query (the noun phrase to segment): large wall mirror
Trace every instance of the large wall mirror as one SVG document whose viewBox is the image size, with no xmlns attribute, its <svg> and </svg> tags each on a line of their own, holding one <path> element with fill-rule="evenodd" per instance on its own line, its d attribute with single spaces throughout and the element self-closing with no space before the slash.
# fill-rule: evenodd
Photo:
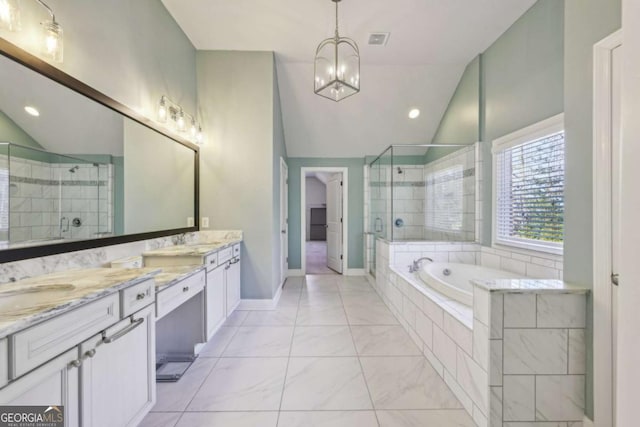
<svg viewBox="0 0 640 427">
<path fill-rule="evenodd" d="M 153 123 L 111 99 L 5 41 L 0 38 L 0 262 L 22 259 L 197 230 L 198 216 L 198 147 L 185 140 L 165 133 Z"/>
</svg>

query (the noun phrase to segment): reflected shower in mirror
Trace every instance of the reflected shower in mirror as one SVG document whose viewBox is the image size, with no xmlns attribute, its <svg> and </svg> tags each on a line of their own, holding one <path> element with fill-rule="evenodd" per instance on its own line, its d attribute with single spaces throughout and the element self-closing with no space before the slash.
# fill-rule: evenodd
<svg viewBox="0 0 640 427">
<path fill-rule="evenodd" d="M 188 144 L 181 143 L 109 107 L 118 103 L 103 96 L 99 102 L 22 65 L 6 56 L 0 56 L 0 248 L 8 249 L 98 238 L 190 228 L 196 216 L 195 185 L 197 150 Z"/>
</svg>

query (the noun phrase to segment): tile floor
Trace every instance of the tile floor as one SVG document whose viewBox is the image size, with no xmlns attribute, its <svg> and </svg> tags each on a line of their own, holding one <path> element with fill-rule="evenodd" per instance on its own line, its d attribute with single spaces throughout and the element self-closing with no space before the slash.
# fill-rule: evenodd
<svg viewBox="0 0 640 427">
<path fill-rule="evenodd" d="M 310 274 L 338 274 L 327 266 L 327 241 L 306 241 L 306 271 Z"/>
<path fill-rule="evenodd" d="M 195 363 L 178 383 L 161 383 L 157 385 L 157 404 L 141 424 L 145 427 L 301 427 L 305 426 L 332 427 L 403 427 L 407 426 L 470 427 L 474 424 L 453 394 L 431 366 L 364 277 L 318 275 L 288 279 L 277 309 L 272 311 L 236 311 L 206 346 Z"/>
</svg>

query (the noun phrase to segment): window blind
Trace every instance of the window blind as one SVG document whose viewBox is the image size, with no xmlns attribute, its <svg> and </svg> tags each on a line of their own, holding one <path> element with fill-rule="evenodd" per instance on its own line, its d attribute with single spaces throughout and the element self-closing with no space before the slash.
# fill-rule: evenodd
<svg viewBox="0 0 640 427">
<path fill-rule="evenodd" d="M 510 244 L 517 243 L 531 244 L 551 248 L 561 247 L 563 239 L 564 205 L 564 130 L 548 136 L 501 150 L 496 151 L 496 189 L 497 193 L 496 208 L 496 235 L 498 242 Z"/>
</svg>

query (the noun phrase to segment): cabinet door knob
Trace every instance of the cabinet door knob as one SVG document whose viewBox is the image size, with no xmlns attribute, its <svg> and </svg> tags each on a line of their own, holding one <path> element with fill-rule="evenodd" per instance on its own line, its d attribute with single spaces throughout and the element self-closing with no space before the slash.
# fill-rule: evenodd
<svg viewBox="0 0 640 427">
<path fill-rule="evenodd" d="M 75 368 L 79 368 L 82 364 L 82 361 L 78 359 L 76 360 L 74 360 L 69 363 L 69 367 Z"/>
<path fill-rule="evenodd" d="M 183 292 L 185 292 L 189 291 L 189 286 L 185 286 L 184 288 L 183 286 Z"/>
<path fill-rule="evenodd" d="M 85 351 L 85 356 L 89 357 L 90 358 L 94 357 L 96 353 L 96 350 L 94 349 L 92 349 L 90 350 L 86 352 Z"/>
<path fill-rule="evenodd" d="M 146 294 L 144 293 L 140 293 L 136 295 L 136 300 L 141 300 L 145 298 L 146 296 Z"/>
</svg>

